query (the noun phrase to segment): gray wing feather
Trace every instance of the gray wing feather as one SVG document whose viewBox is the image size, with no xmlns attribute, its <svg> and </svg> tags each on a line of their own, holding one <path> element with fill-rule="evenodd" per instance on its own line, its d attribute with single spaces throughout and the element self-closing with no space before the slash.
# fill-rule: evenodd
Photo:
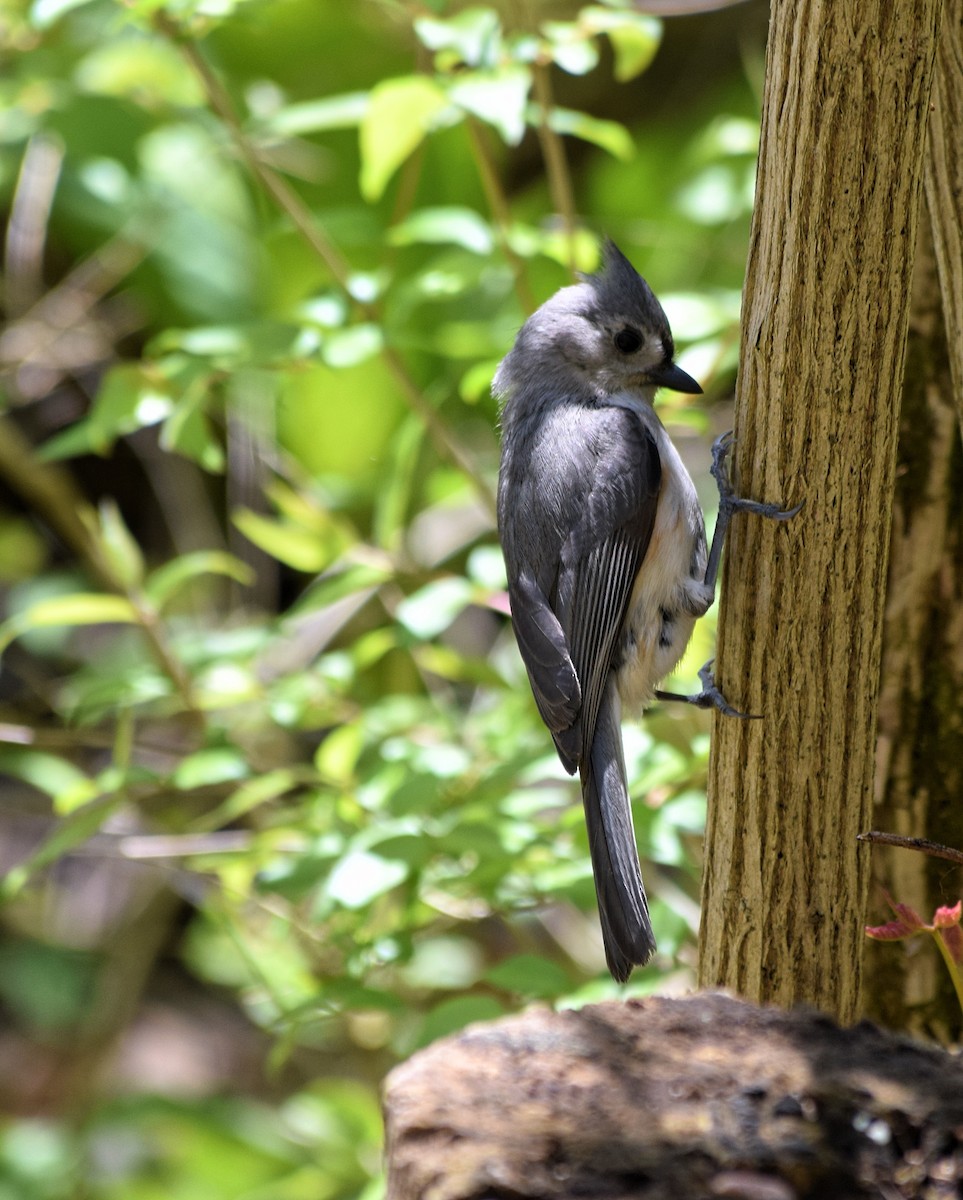
<svg viewBox="0 0 963 1200">
<path fill-rule="evenodd" d="M 590 749 L 601 699 L 635 580 L 651 539 L 661 481 L 661 465 L 655 441 L 637 416 L 623 408 L 574 406 L 564 428 L 558 423 L 525 441 L 525 453 L 516 452 L 500 481 L 499 525 L 509 572 L 509 590 L 515 633 L 541 716 L 552 733 L 562 764 L 572 773 Z M 511 476 L 511 506 L 505 479 Z"/>
<path fill-rule="evenodd" d="M 569 773 L 574 773 L 581 753 L 578 719 L 581 702 L 581 687 L 569 650 L 566 634 L 543 592 L 529 572 L 523 571 L 509 589 L 514 630 L 521 654 L 526 666 L 539 712 L 556 741 L 560 757 Z"/>
<path fill-rule="evenodd" d="M 581 687 L 580 742 L 583 747 L 590 747 L 602 698 L 630 598 L 652 536 L 661 481 L 661 465 L 655 441 L 635 418 L 622 410 L 611 410 L 624 423 L 617 443 L 618 453 L 600 464 L 601 468 L 584 509 L 584 519 L 574 528 L 563 547 L 555 607 L 569 646 L 572 662 Z"/>
</svg>

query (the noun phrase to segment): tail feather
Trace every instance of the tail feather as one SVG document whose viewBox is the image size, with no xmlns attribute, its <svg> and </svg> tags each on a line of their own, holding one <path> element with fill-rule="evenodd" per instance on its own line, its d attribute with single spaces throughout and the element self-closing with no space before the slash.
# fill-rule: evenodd
<svg viewBox="0 0 963 1200">
<path fill-rule="evenodd" d="M 627 790 L 620 726 L 620 706 L 614 683 L 609 680 L 599 710 L 591 751 L 582 764 L 581 778 L 583 799 L 606 958 L 610 970 L 616 981 L 625 982 L 634 966 L 646 964 L 656 949 L 637 852 L 631 808 Z"/>
</svg>

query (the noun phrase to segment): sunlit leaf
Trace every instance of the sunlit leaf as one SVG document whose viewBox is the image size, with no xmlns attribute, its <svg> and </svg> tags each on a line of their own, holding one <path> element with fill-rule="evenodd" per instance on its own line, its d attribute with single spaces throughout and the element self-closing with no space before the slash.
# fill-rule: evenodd
<svg viewBox="0 0 963 1200">
<path fill-rule="evenodd" d="M 346 368 L 358 365 L 378 354 L 382 348 L 384 339 L 383 332 L 379 326 L 371 323 L 364 323 L 330 333 L 325 337 L 321 351 L 322 357 L 329 366 L 336 368 Z"/>
<path fill-rule="evenodd" d="M 30 748 L 9 746 L 0 748 L 0 772 L 22 780 L 53 797 L 68 789 L 88 783 L 88 776 L 65 757 Z"/>
<path fill-rule="evenodd" d="M 332 731 L 324 738 L 315 755 L 315 765 L 323 780 L 343 786 L 348 786 L 352 783 L 357 762 L 364 743 L 364 726 L 359 722 L 352 722 Z"/>
<path fill-rule="evenodd" d="M 635 146 L 630 132 L 620 123 L 593 117 L 582 112 L 556 107 L 549 112 L 549 125 L 558 133 L 577 137 L 600 147 L 619 159 L 627 161 L 635 155 Z M 539 120 L 539 111 L 536 105 L 529 110 L 534 123 Z"/>
<path fill-rule="evenodd" d="M 474 589 L 468 581 L 460 577 L 452 576 L 435 581 L 409 596 L 399 604 L 396 615 L 401 624 L 415 636 L 422 639 L 434 637 L 448 627 L 459 613 L 471 602 Z"/>
<path fill-rule="evenodd" d="M 157 608 L 161 609 L 172 600 L 179 591 L 190 582 L 205 575 L 226 576 L 245 586 L 250 586 L 254 581 L 254 573 L 250 567 L 233 556 L 221 551 L 196 551 L 173 559 L 159 567 L 148 576 L 145 585 L 145 592 Z"/>
<path fill-rule="evenodd" d="M 588 73 L 598 64 L 599 54 L 590 31 L 578 22 L 566 22 L 548 21 L 543 23 L 542 30 L 546 38 L 547 51 L 556 65 L 570 74 L 581 75 Z"/>
<path fill-rule="evenodd" d="M 242 754 L 235 749 L 226 747 L 200 750 L 182 759 L 171 778 L 174 786 L 182 790 L 189 790 L 214 784 L 244 779 L 249 774 L 249 768 Z"/>
<path fill-rule="evenodd" d="M 288 105 L 280 109 L 264 122 L 263 127 L 273 133 L 284 136 L 291 136 L 334 129 L 357 127 L 364 118 L 369 106 L 369 93 L 364 91 L 350 93 Z"/>
<path fill-rule="evenodd" d="M 137 622 L 137 614 L 132 604 L 125 597 L 96 593 L 75 593 L 42 600 L 11 617 L 0 626 L 0 653 L 16 638 L 36 629 L 60 626 L 78 626 Z"/>
<path fill-rule="evenodd" d="M 489 254 L 493 248 L 494 240 L 490 225 L 474 210 L 459 207 L 427 208 L 417 210 L 392 228 L 391 240 L 397 244 L 426 243 L 454 243 L 476 254 Z"/>
<path fill-rule="evenodd" d="M 42 29 L 54 24 L 61 16 L 72 10 L 93 2 L 93 0 L 35 0 L 30 9 L 30 19 L 35 26 Z"/>
<path fill-rule="evenodd" d="M 329 564 L 331 555 L 328 545 L 312 530 L 291 523 L 270 518 L 249 509 L 238 509 L 232 516 L 233 522 L 247 539 L 273 557 L 301 571 L 312 573 L 320 571 Z"/>
<path fill-rule="evenodd" d="M 404 861 L 387 859 L 361 850 L 350 853 L 339 861 L 326 881 L 325 892 L 330 899 L 350 909 L 362 908 L 376 898 L 395 887 L 407 878 L 410 868 Z"/>
<path fill-rule="evenodd" d="M 444 91 L 429 78 L 418 74 L 383 81 L 372 88 L 368 106 L 360 126 L 361 173 L 360 184 L 362 195 L 369 201 L 378 200 L 396 170 L 439 122 L 450 106 Z"/>
<path fill-rule="evenodd" d="M 524 134 L 526 106 L 531 83 L 531 72 L 526 66 L 503 67 L 497 71 L 469 71 L 457 76 L 449 86 L 449 97 L 461 108 L 493 126 L 510 146 L 518 144 Z"/>
<path fill-rule="evenodd" d="M 606 8 L 593 6 L 580 11 L 579 20 L 589 30 L 606 33 L 611 41 L 615 56 L 614 77 L 621 83 L 634 78 L 649 66 L 659 47 L 662 35 L 662 23 L 656 17 L 627 8 Z"/>
<path fill-rule="evenodd" d="M 460 61 L 470 66 L 494 65 L 501 45 L 501 30 L 499 15 L 493 8 L 467 8 L 448 19 L 423 16 L 415 19 L 414 28 L 418 37 L 427 48 L 435 51 L 446 50 L 455 52 Z"/>
</svg>

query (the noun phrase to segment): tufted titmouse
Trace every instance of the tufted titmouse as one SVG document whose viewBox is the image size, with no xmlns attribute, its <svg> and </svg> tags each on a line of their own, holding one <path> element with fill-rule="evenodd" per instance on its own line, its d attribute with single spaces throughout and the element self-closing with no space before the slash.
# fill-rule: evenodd
<svg viewBox="0 0 963 1200">
<path fill-rule="evenodd" d="M 612 975 L 622 982 L 656 950 L 636 847 L 624 767 L 620 723 L 622 704 L 639 711 L 655 697 L 685 700 L 741 716 L 724 701 L 705 667 L 701 694 L 684 698 L 655 690 L 683 655 L 696 621 L 712 603 L 726 525 L 733 511 L 745 510 L 782 520 L 795 514 L 734 496 L 726 474 L 727 435 L 713 447 L 713 474 L 720 486 L 720 512 L 710 551 L 694 485 L 652 405 L 657 387 L 698 394 L 701 386 L 673 362 L 674 346 L 666 316 L 651 289 L 612 242 L 604 243 L 602 271 L 556 293 L 527 320 L 494 377 L 493 392 L 502 402 L 502 452 L 498 491 L 498 527 L 506 563 L 514 631 L 538 706 L 567 772 L 579 770 L 606 957 Z"/>
</svg>

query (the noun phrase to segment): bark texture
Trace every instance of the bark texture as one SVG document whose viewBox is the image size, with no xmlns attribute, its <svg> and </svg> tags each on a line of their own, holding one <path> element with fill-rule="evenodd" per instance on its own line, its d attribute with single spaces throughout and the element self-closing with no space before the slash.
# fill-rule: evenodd
<svg viewBox="0 0 963 1200">
<path fill-rule="evenodd" d="M 416 1055 L 389 1075 L 385 1092 L 389 1200 L 710 1200 L 854 1200 L 859 1196 L 891 1200 L 939 1200 L 957 1196 L 963 1171 L 963 1071 L 955 1058 L 864 1025 L 846 1031 L 815 1012 L 764 1010 L 717 993 L 684 998 L 609 1003 L 558 1013 L 543 1010 L 473 1027 Z"/>
<path fill-rule="evenodd" d="M 963 0 L 946 0 L 933 90 L 928 143 L 924 177 L 928 210 L 932 226 L 949 346 L 949 356 L 957 409 L 963 430 L 963 136 Z"/>
<path fill-rule="evenodd" d="M 904 384 L 881 675 L 874 828 L 963 847 L 963 707 L 963 453 L 957 425 L 963 401 L 963 36 L 963 0 L 947 0 L 937 62 L 924 178 L 927 210 L 920 226 Z M 866 947 L 865 1011 L 892 1026 L 952 1041 L 960 1036 L 960 1009 L 947 973 L 929 938 L 909 945 L 869 943 Z M 929 918 L 938 905 L 955 903 L 960 895 L 963 874 L 944 863 L 905 850 L 876 848 L 872 852 L 875 912 L 882 921 L 891 915 L 882 900 L 883 889 Z"/>
<path fill-rule="evenodd" d="M 788 503 L 805 498 L 805 509 L 788 527 L 742 515 L 734 521 L 724 573 L 718 649 L 719 683 L 733 704 L 766 719 L 749 723 L 716 718 L 711 762 L 700 976 L 702 985 L 725 985 L 750 998 L 787 1004 L 805 999 L 848 1020 L 858 1012 L 869 859 L 855 837 L 870 821 L 881 639 L 901 383 L 927 120 L 942 2 L 927 0 L 904 6 L 887 0 L 774 0 L 768 53 L 758 185 L 743 306 L 742 368 L 737 399 L 735 473 L 741 494 Z"/>
</svg>

